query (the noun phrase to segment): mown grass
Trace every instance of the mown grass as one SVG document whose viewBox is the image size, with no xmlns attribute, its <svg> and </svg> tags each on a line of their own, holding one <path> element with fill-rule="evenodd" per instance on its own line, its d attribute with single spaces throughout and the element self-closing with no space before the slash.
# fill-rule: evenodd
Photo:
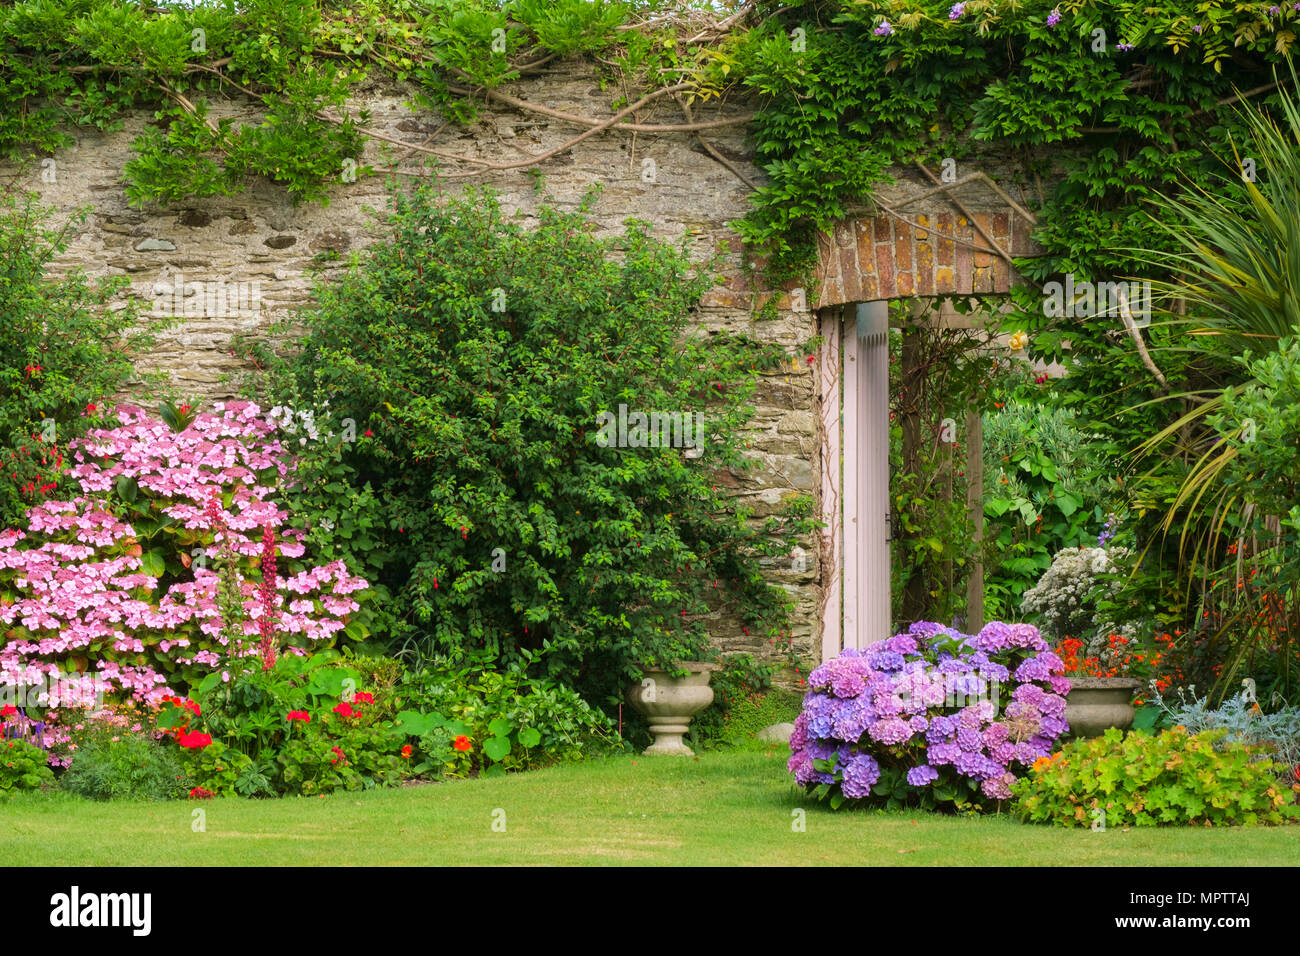
<svg viewBox="0 0 1300 956">
<path fill-rule="evenodd" d="M 921 813 L 833 812 L 801 796 L 784 770 L 784 747 L 704 753 L 698 759 L 618 757 L 509 776 L 313 798 L 157 803 L 94 803 L 58 793 L 26 795 L 0 805 L 0 859 L 7 865 L 89 865 L 273 866 L 282 865 L 892 865 L 1293 866 L 1300 862 L 1300 828 L 1171 828 L 1097 832 L 1022 825 L 1006 817 L 954 818 Z M 193 811 L 204 810 L 206 831 L 193 830 Z M 798 808 L 806 811 L 805 833 L 792 828 Z M 504 818 L 504 833 L 492 828 Z"/>
</svg>

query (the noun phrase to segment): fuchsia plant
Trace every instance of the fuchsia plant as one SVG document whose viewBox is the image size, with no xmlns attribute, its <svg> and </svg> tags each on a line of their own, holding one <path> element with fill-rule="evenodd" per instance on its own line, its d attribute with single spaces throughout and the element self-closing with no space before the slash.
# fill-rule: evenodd
<svg viewBox="0 0 1300 956">
<path fill-rule="evenodd" d="M 173 692 L 168 683 L 191 684 L 240 653 L 274 655 L 277 639 L 284 652 L 299 652 L 334 639 L 360 605 L 350 595 L 369 586 L 338 561 L 318 567 L 302 561 L 304 546 L 285 530 L 277 544 L 289 572 L 277 577 L 275 529 L 284 527 L 288 516 L 272 499 L 289 472 L 286 451 L 274 437 L 275 427 L 254 403 L 232 402 L 216 406 L 217 414 L 200 414 L 179 433 L 135 406 L 118 406 L 119 427 L 93 430 L 73 445 L 75 465 L 70 472 L 84 492 L 70 501 L 46 501 L 28 510 L 28 530 L 0 530 L 0 683 L 23 691 L 44 687 L 29 704 L 41 707 L 80 706 L 99 689 L 152 704 Z M 229 648 L 217 603 L 218 575 L 207 567 L 207 558 L 216 556 L 216 530 L 229 537 L 231 550 L 249 571 L 260 557 L 263 573 L 260 591 L 240 574 L 245 618 L 237 623 L 245 636 L 261 638 Z M 261 543 L 241 532 L 262 528 Z"/>
</svg>

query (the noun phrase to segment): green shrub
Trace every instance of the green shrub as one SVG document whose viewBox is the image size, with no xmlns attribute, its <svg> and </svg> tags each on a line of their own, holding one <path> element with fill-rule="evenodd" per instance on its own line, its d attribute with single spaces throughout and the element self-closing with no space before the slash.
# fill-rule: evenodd
<svg viewBox="0 0 1300 956">
<path fill-rule="evenodd" d="M 8 795 L 18 791 L 36 789 L 54 782 L 54 775 L 47 762 L 47 755 L 44 750 L 24 740 L 2 740 L 0 744 L 0 794 Z"/>
<path fill-rule="evenodd" d="M 1279 777 L 1287 770 L 1269 760 L 1257 760 L 1251 748 L 1239 743 L 1222 743 L 1223 730 L 1193 735 L 1178 727 L 1153 735 L 1131 731 L 1126 737 L 1117 729 L 1108 729 L 1102 737 L 1073 740 L 1050 757 L 1039 758 L 1030 774 L 1013 784 L 1019 815 L 1030 822 L 1048 822 L 1061 826 L 1146 826 L 1190 824 L 1221 825 L 1276 824 L 1300 818 L 1291 790 L 1300 791 L 1300 784 L 1291 787 Z"/>
<path fill-rule="evenodd" d="M 107 728 L 97 731 L 84 740 L 73 753 L 72 762 L 60 779 L 61 787 L 73 793 L 95 800 L 160 800 L 178 797 L 186 792 L 184 768 L 178 754 L 165 742 L 156 740 L 147 734 L 122 731 L 110 734 Z"/>
<path fill-rule="evenodd" d="M 530 678 L 520 670 L 492 671 L 489 655 L 481 655 L 468 666 L 439 661 L 414 674 L 397 690 L 404 710 L 397 717 L 413 745 L 412 766 L 415 772 L 456 776 L 534 767 L 582 757 L 621 746 L 609 719 L 586 703 L 574 690 L 546 679 Z M 458 750 L 454 743 L 461 736 L 471 749 Z"/>
<path fill-rule="evenodd" d="M 371 246 L 339 283 L 319 288 L 301 348 L 267 384 L 277 402 L 306 401 L 355 420 L 359 438 L 348 454 L 348 488 L 372 488 L 381 520 L 371 529 L 392 559 L 362 572 L 394 594 L 392 648 L 414 664 L 486 648 L 501 668 L 524 667 L 531 676 L 562 680 L 590 702 L 612 706 L 643 664 L 698 658 L 709 653 L 708 615 L 734 611 L 751 630 L 780 631 L 790 608 L 789 597 L 763 579 L 759 557 L 787 553 L 813 525 L 809 498 L 793 498 L 785 516 L 758 523 L 732 505 L 720 473 L 750 468 L 743 439 L 759 374 L 785 357 L 776 348 L 697 328 L 689 314 L 712 277 L 634 222 L 618 240 L 601 240 L 583 218 L 543 207 L 532 231 L 506 219 L 492 193 L 474 193 L 439 206 L 430 191 L 395 197 L 390 240 Z M 631 420 L 624 443 L 602 426 L 601 415 L 619 416 L 621 405 L 633 413 L 693 416 L 653 445 Z M 339 490 L 340 515 L 356 513 Z"/>
</svg>

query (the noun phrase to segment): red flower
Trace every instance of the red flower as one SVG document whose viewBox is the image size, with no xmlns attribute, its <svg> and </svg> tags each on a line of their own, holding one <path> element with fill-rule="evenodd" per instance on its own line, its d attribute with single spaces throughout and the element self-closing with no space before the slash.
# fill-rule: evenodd
<svg viewBox="0 0 1300 956">
<path fill-rule="evenodd" d="M 190 791 L 189 796 L 193 799 L 210 799 L 216 795 L 212 792 L 207 790 L 201 786 L 197 786 Z"/>
<path fill-rule="evenodd" d="M 343 717 L 352 717 L 358 714 L 348 702 L 342 702 L 333 708 L 333 712 Z"/>
<path fill-rule="evenodd" d="M 409 759 L 412 755 L 412 746 L 408 744 L 403 747 L 400 754 L 402 758 Z"/>
<path fill-rule="evenodd" d="M 372 704 L 375 702 L 372 694 L 368 692 L 357 692 L 354 696 L 354 702 L 358 704 Z"/>
<path fill-rule="evenodd" d="M 17 708 L 13 705 L 6 705 L 2 708 L 0 708 L 0 717 L 7 717 L 18 713 Z"/>
<path fill-rule="evenodd" d="M 373 437 L 373 431 L 369 429 L 367 429 L 364 433 L 364 437 Z"/>
<path fill-rule="evenodd" d="M 338 756 L 331 759 L 331 763 L 338 763 L 341 759 L 346 763 L 345 753 L 337 746 L 332 746 L 330 750 Z"/>
<path fill-rule="evenodd" d="M 85 409 L 86 413 L 91 413 L 97 411 L 97 406 L 93 403 L 88 403 Z"/>
<path fill-rule="evenodd" d="M 304 722 L 310 722 L 310 714 L 305 711 L 292 711 L 287 714 L 286 720 L 300 720 Z"/>
<path fill-rule="evenodd" d="M 200 748 L 208 746 L 212 743 L 212 739 L 210 735 L 205 733 L 191 732 L 193 733 L 186 733 L 178 737 L 178 744 L 183 747 L 190 748 Z"/>
<path fill-rule="evenodd" d="M 466 752 L 472 749 L 470 739 L 464 735 L 458 735 L 453 742 L 453 746 L 457 751 Z"/>
</svg>

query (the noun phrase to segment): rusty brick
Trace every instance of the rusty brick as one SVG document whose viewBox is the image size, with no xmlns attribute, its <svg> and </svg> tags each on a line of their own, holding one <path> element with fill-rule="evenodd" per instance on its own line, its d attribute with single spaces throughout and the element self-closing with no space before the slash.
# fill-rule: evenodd
<svg viewBox="0 0 1300 956">
<path fill-rule="evenodd" d="M 1011 254 L 1015 256 L 1022 256 L 1029 255 L 1031 251 L 1030 233 L 1033 227 L 1021 217 L 1017 216 L 1012 223 L 1012 231 Z"/>
<path fill-rule="evenodd" d="M 931 243 L 925 242 L 916 244 L 916 266 L 917 294 L 922 295 L 934 294 L 934 272 L 933 249 Z"/>
<path fill-rule="evenodd" d="M 892 244 L 877 244 L 875 251 L 876 273 L 878 284 L 877 297 L 886 299 L 895 297 L 896 293 L 892 252 Z"/>
<path fill-rule="evenodd" d="M 852 243 L 853 241 L 854 230 L 852 221 L 848 220 L 840 220 L 835 223 L 834 230 L 834 242 L 837 247 L 841 248 Z"/>
<path fill-rule="evenodd" d="M 896 278 L 897 292 L 899 296 L 910 296 L 915 293 L 913 279 L 913 275 L 911 271 L 898 271 Z"/>
<path fill-rule="evenodd" d="M 956 244 L 955 280 L 957 285 L 957 292 L 969 292 L 973 290 L 972 281 L 972 267 L 973 251 L 968 243 L 963 242 Z"/>
<path fill-rule="evenodd" d="M 874 237 L 876 242 L 888 242 L 891 238 L 891 220 L 887 217 L 882 216 L 875 219 L 873 224 L 874 232 Z"/>
<path fill-rule="evenodd" d="M 940 265 L 953 265 L 954 245 L 951 239 L 953 232 L 953 217 L 951 213 L 940 213 L 936 220 L 936 231 L 939 235 L 936 253 L 936 262 Z"/>
<path fill-rule="evenodd" d="M 928 242 L 930 235 L 927 230 L 917 228 L 915 237 L 917 242 Z M 929 217 L 925 214 L 920 214 L 915 217 L 915 222 L 920 226 L 928 226 L 930 223 Z"/>
<path fill-rule="evenodd" d="M 981 267 L 977 266 L 972 269 L 972 280 L 971 285 L 972 291 L 979 292 L 992 292 L 992 273 L 991 266 Z"/>
<path fill-rule="evenodd" d="M 878 289 L 877 275 L 873 272 L 860 274 L 860 281 L 859 292 L 860 298 L 858 301 L 872 301 L 881 298 Z"/>
<path fill-rule="evenodd" d="M 935 270 L 934 293 L 950 293 L 956 291 L 953 271 L 951 267 L 941 266 Z"/>
<path fill-rule="evenodd" d="M 851 244 L 840 249 L 842 287 L 846 302 L 859 300 L 861 284 L 861 265 L 856 254 L 856 248 Z"/>
<path fill-rule="evenodd" d="M 992 234 L 994 238 L 999 244 L 1005 248 L 1010 236 L 1010 215 L 1007 213 L 995 213 L 992 217 Z"/>
<path fill-rule="evenodd" d="M 895 267 L 900 270 L 909 270 L 913 267 L 912 262 L 912 251 L 911 228 L 908 224 L 899 222 L 895 225 L 894 259 Z"/>
<path fill-rule="evenodd" d="M 1010 288 L 1010 268 L 1006 260 L 1001 257 L 994 259 L 993 268 L 993 292 L 1007 292 Z"/>
</svg>

